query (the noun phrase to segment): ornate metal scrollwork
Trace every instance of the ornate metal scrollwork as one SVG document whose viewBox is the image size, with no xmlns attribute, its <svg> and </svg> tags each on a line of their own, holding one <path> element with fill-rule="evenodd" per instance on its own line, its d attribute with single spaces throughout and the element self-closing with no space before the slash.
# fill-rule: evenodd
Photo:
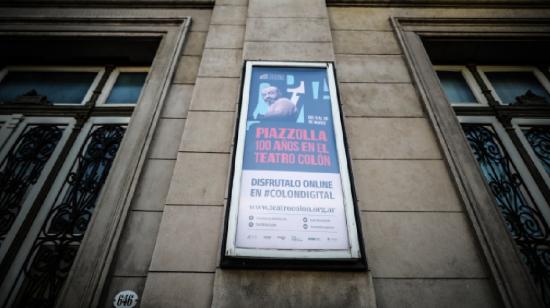
<svg viewBox="0 0 550 308">
<path fill-rule="evenodd" d="M 547 307 L 550 303 L 550 230 L 548 225 L 532 198 L 523 181 L 517 172 L 515 166 L 501 145 L 498 137 L 490 127 L 479 124 L 463 124 L 464 131 L 470 146 L 485 178 L 495 198 L 506 225 L 521 253 L 523 260 L 530 270 L 532 276 L 542 294 Z"/>
<path fill-rule="evenodd" d="M 108 124 L 94 127 L 89 135 L 68 176 L 34 243 L 22 270 L 23 282 L 16 299 L 17 307 L 53 307 L 57 296 L 68 274 L 91 217 L 98 196 L 107 177 L 125 131 L 125 126 Z"/>
<path fill-rule="evenodd" d="M 46 163 L 54 151 L 63 133 L 63 128 L 56 125 L 35 125 L 29 127 L 24 133 L 20 135 L 2 163 L 0 169 L 0 246 L 7 235 L 20 211 L 24 197 L 30 187 L 36 183 Z"/>
<path fill-rule="evenodd" d="M 550 175 L 550 126 L 535 126 L 530 128 L 524 132 L 525 136 L 527 140 L 531 146 L 535 154 L 538 158 L 544 167 L 546 172 Z"/>
</svg>

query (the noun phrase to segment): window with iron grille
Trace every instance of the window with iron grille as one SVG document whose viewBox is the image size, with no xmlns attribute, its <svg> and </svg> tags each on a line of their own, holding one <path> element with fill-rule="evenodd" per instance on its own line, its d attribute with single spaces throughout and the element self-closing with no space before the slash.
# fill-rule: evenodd
<svg viewBox="0 0 550 308">
<path fill-rule="evenodd" d="M 127 125 L 147 79 L 148 67 L 86 66 L 82 67 L 38 66 L 7 66 L 0 71 L 0 252 L 0 258 L 4 267 L 9 264 L 10 270 L 2 285 L 2 305 L 6 307 L 52 307 L 73 263 L 104 184 L 126 131 Z"/>
<path fill-rule="evenodd" d="M 547 67 L 521 66 L 487 66 L 469 65 L 467 66 L 436 66 L 435 69 L 442 88 L 462 127 L 467 142 L 494 197 L 504 222 L 515 243 L 523 261 L 542 295 L 546 305 L 550 305 L 550 138 L 550 91 L 549 72 Z"/>
</svg>

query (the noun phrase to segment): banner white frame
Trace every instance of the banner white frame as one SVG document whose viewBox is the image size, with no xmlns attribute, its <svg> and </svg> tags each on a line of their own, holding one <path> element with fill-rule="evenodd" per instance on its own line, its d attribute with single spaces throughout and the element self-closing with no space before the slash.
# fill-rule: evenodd
<svg viewBox="0 0 550 308">
<path fill-rule="evenodd" d="M 225 242 L 225 256 L 232 257 L 255 258 L 290 259 L 361 259 L 361 254 L 355 210 L 344 140 L 343 128 L 341 120 L 339 102 L 337 94 L 333 65 L 329 63 L 282 62 L 251 61 L 246 63 L 246 67 L 243 86 L 241 106 L 238 127 L 238 136 L 235 154 L 234 168 L 229 206 L 227 230 Z M 299 68 L 325 68 L 329 90 L 336 148 L 340 176 L 343 193 L 343 201 L 349 245 L 348 249 L 339 250 L 305 249 L 289 249 L 241 248 L 235 246 L 239 206 L 245 142 L 252 72 L 254 67 Z"/>
</svg>

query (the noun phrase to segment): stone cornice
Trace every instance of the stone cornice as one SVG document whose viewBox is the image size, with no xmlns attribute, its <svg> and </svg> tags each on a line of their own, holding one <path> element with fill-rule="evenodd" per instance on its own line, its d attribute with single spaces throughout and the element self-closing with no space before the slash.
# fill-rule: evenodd
<svg viewBox="0 0 550 308">
<path fill-rule="evenodd" d="M 77 7 L 81 8 L 88 7 L 107 7 L 118 8 L 122 7 L 127 8 L 205 8 L 211 8 L 215 5 L 215 0 L 93 0 L 89 1 L 81 0 L 21 0 L 16 1 L 4 0 L 0 0 L 0 7 Z"/>
<path fill-rule="evenodd" d="M 389 7 L 393 6 L 420 7 L 458 7 L 462 8 L 477 7 L 493 7 L 514 8 L 518 7 L 527 8 L 533 8 L 546 7 L 550 8 L 550 2 L 546 0 L 457 0 L 378 0 L 327 0 L 327 6 L 368 6 Z"/>
</svg>

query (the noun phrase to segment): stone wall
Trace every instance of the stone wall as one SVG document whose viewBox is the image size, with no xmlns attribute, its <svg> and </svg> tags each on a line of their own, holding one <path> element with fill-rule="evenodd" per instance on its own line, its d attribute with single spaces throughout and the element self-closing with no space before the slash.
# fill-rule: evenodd
<svg viewBox="0 0 550 308">
<path fill-rule="evenodd" d="M 109 302 L 115 290 L 130 288 L 142 293 L 141 307 L 336 307 L 500 307 L 501 303 L 468 218 L 449 173 L 430 123 L 424 112 L 390 22 L 390 16 L 413 17 L 524 18 L 549 16 L 550 10 L 505 9 L 389 8 L 327 7 L 324 0 L 217 0 L 208 24 L 209 11 L 200 11 L 200 17 L 194 21 L 167 104 L 157 130 L 156 142 L 151 153 L 122 239 L 105 303 Z M 316 61 L 335 61 L 335 65 L 348 140 L 369 266 L 369 272 L 261 271 L 219 269 L 219 260 L 232 152 L 243 64 L 245 60 Z"/>
<path fill-rule="evenodd" d="M 143 296 L 142 307 L 206 307 L 211 305 L 214 275 L 218 262 L 217 258 L 222 232 L 224 206 L 235 117 L 236 104 L 239 90 L 242 59 L 242 52 L 247 10 L 246 2 L 238 1 L 219 1 L 213 10 L 205 42 L 205 46 L 202 56 L 197 63 L 197 74 L 183 135 L 178 150 L 172 179 L 167 197 L 161 224 Z"/>
<path fill-rule="evenodd" d="M 178 153 L 178 148 L 188 116 L 188 109 L 195 86 L 199 65 L 202 57 L 206 36 L 210 22 L 211 10 L 197 10 L 186 9 L 177 11 L 177 16 L 190 16 L 192 21 L 178 63 L 173 80 L 154 133 L 150 150 L 132 202 L 115 257 L 110 278 L 105 287 L 104 294 L 103 307 L 110 307 L 115 294 L 123 290 L 133 290 L 141 296 L 147 279 L 155 279 L 155 267 L 150 268 L 153 254 L 163 213 L 170 216 L 171 207 L 165 207 L 166 199 Z"/>
<path fill-rule="evenodd" d="M 400 48 L 390 21 L 391 17 L 469 18 L 522 17 L 548 16 L 548 11 L 481 9 L 330 7 L 329 11 L 338 77 L 352 158 L 369 264 L 373 277 L 378 307 L 501 307 L 496 289 L 484 262 L 468 218 L 456 192 L 434 135 L 412 83 Z"/>
</svg>

